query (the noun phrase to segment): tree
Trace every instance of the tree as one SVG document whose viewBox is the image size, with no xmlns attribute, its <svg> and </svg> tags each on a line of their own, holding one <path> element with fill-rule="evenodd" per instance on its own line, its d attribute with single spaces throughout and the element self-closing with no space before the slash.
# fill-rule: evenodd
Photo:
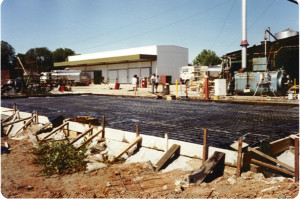
<svg viewBox="0 0 300 199">
<path fill-rule="evenodd" d="M 13 47 L 8 43 L 4 41 L 1 41 L 1 68 L 4 69 L 8 69 L 12 70 L 14 66 L 14 64 L 16 60 L 15 51 Z"/>
<path fill-rule="evenodd" d="M 34 71 L 39 72 L 47 72 L 53 69 L 52 52 L 45 47 L 40 47 L 42 48 L 32 48 L 26 52 L 25 57 L 27 67 L 28 65 L 32 65 L 31 66 L 30 68 Z M 37 69 L 39 71 L 36 71 L 36 67 L 34 66 L 38 66 Z"/>
<path fill-rule="evenodd" d="M 197 65 L 208 66 L 217 65 L 221 63 L 221 59 L 218 57 L 214 51 L 204 49 L 201 53 L 196 56 L 196 57 L 193 61 L 193 65 Z"/>
<path fill-rule="evenodd" d="M 74 51 L 68 48 L 59 48 L 55 50 L 52 54 L 53 63 L 54 62 L 60 62 L 67 61 L 65 60 L 69 57 L 68 56 L 74 55 L 75 53 Z"/>
</svg>

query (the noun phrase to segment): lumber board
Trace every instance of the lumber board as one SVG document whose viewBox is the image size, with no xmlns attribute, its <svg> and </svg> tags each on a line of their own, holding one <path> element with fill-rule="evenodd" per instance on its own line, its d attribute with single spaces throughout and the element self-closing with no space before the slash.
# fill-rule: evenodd
<svg viewBox="0 0 300 199">
<path fill-rule="evenodd" d="M 26 128 L 32 121 L 34 117 L 31 117 L 19 130 L 14 134 L 16 135 L 23 129 L 25 128 L 26 130 Z"/>
<path fill-rule="evenodd" d="M 76 142 L 81 138 L 85 136 L 87 134 L 93 130 L 93 127 L 90 128 L 84 132 L 84 133 L 79 136 L 74 140 L 70 143 L 70 145 L 75 143 Z"/>
<path fill-rule="evenodd" d="M 262 166 L 270 168 L 281 172 L 289 175 L 294 176 L 294 173 L 281 168 L 276 167 L 276 166 L 265 163 L 255 159 L 251 159 L 251 162 L 257 164 L 261 165 Z"/>
<path fill-rule="evenodd" d="M 68 122 L 65 123 L 56 128 L 49 134 L 45 137 L 44 137 L 42 141 L 46 140 L 46 139 L 55 133 L 59 130 L 63 128 L 64 126 L 68 124 Z"/>
<path fill-rule="evenodd" d="M 242 148 L 243 138 L 241 137 L 239 137 L 238 144 L 238 152 L 237 161 L 236 176 L 239 177 L 240 177 L 241 173 L 241 169 L 242 165 L 241 167 L 242 161 Z"/>
<path fill-rule="evenodd" d="M 270 143 L 271 147 L 271 155 L 276 155 L 289 149 L 289 147 L 293 145 L 293 141 L 292 138 L 288 137 L 286 138 L 284 138 Z"/>
<path fill-rule="evenodd" d="M 1 126 L 5 127 L 19 122 L 26 120 L 31 119 L 32 116 L 29 117 L 21 119 L 6 123 L 3 125 Z"/>
<path fill-rule="evenodd" d="M 35 132 L 33 133 L 36 135 L 40 134 L 40 133 L 46 129 L 46 128 L 52 124 L 53 123 L 49 122 L 44 125 L 43 126 L 43 127 L 39 129 Z"/>
<path fill-rule="evenodd" d="M 283 166 L 291 171 L 294 171 L 294 168 L 276 159 L 261 152 L 253 148 L 249 147 L 248 146 L 249 151 L 251 151 L 271 161 L 281 165 L 282 166 Z"/>
<path fill-rule="evenodd" d="M 210 173 L 215 169 L 218 164 L 222 165 L 223 170 L 224 169 L 225 161 L 225 153 L 221 152 L 215 151 L 213 155 L 209 157 L 199 169 L 195 171 L 190 175 L 188 177 L 188 182 L 191 183 L 195 183 L 196 185 L 200 185 Z M 217 172 L 223 173 L 223 171 L 220 171 L 219 168 Z"/>
<path fill-rule="evenodd" d="M 125 153 L 133 146 L 142 140 L 142 138 L 143 137 L 139 136 L 137 137 L 125 147 L 118 153 L 116 154 L 114 159 L 116 159 L 120 157 Z"/>
<path fill-rule="evenodd" d="M 179 152 L 180 146 L 181 145 L 173 144 L 171 147 L 163 156 L 156 164 L 155 167 L 156 165 L 156 172 L 160 170 L 173 155 L 177 152 Z"/>
<path fill-rule="evenodd" d="M 101 133 L 103 133 L 103 130 L 101 130 L 94 135 L 89 138 L 76 148 L 77 149 L 85 145 L 97 136 Z"/>
<path fill-rule="evenodd" d="M 7 128 L 6 135 L 9 135 L 10 132 L 13 127 L 13 124 L 11 125 Z M 18 116 L 19 110 L 13 115 L 12 121 L 15 121 Z M 2 125 L 2 127 L 3 127 L 3 126 Z"/>
</svg>

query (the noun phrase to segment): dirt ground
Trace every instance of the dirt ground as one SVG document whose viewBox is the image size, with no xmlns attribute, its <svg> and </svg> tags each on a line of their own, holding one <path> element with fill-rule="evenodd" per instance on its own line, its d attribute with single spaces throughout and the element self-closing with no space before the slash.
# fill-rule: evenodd
<svg viewBox="0 0 300 199">
<path fill-rule="evenodd" d="M 84 174 L 84 172 L 60 176 L 45 177 L 39 173 L 40 167 L 32 163 L 34 156 L 31 152 L 32 144 L 25 140 L 18 141 L 9 139 L 4 137 L 0 139 L 3 146 L 6 140 L 11 146 L 10 154 L 1 154 L 1 192 L 4 197 L 9 198 L 114 198 L 139 198 L 143 197 L 152 198 L 209 198 L 280 198 L 293 198 L 297 197 L 299 190 L 299 183 L 294 183 L 292 178 L 266 178 L 261 174 L 256 174 L 249 171 L 242 174 L 240 178 L 235 177 L 235 168 L 230 167 L 226 167 L 223 176 L 208 182 L 203 182 L 199 187 L 191 184 L 187 187 L 178 183 L 190 172 L 178 170 L 175 170 L 165 173 L 161 171 L 157 173 L 152 172 L 148 167 L 146 163 L 135 163 L 131 164 L 127 163 L 113 165 L 90 173 Z"/>
</svg>

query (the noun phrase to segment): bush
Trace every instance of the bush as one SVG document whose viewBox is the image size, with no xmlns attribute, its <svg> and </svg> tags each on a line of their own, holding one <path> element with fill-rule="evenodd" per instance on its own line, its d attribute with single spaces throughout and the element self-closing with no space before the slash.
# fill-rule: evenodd
<svg viewBox="0 0 300 199">
<path fill-rule="evenodd" d="M 55 174 L 67 174 L 74 173 L 80 171 L 85 170 L 86 166 L 86 162 L 84 162 L 85 155 L 84 155 L 87 149 L 83 147 L 77 150 L 73 146 L 63 142 L 50 142 L 39 145 L 37 149 L 34 149 L 33 153 L 38 157 L 34 159 L 34 164 L 42 165 L 44 168 L 40 171 L 48 176 Z"/>
</svg>

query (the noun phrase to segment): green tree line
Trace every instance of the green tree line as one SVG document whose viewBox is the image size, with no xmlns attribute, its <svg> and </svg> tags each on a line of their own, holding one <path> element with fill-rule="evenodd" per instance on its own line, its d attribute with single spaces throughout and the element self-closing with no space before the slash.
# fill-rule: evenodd
<svg viewBox="0 0 300 199">
<path fill-rule="evenodd" d="M 46 47 L 31 48 L 24 54 L 20 53 L 16 54 L 14 49 L 9 43 L 5 41 L 1 41 L 1 69 L 5 69 L 12 70 L 20 65 L 19 61 L 17 60 L 17 56 L 20 59 L 25 68 L 25 69 L 29 70 L 33 72 L 47 72 L 52 70 L 54 66 L 53 65 L 54 62 L 59 62 L 66 61 L 67 57 L 76 53 L 68 48 L 58 48 L 52 52 Z"/>
</svg>

